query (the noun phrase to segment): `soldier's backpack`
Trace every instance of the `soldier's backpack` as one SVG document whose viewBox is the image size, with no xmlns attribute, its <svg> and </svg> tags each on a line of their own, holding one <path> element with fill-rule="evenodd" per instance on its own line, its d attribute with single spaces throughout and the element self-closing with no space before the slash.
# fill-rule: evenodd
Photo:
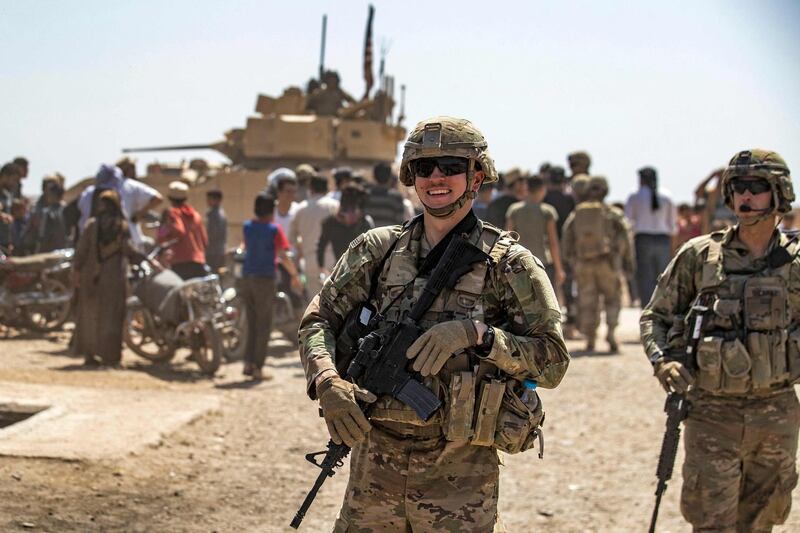
<svg viewBox="0 0 800 533">
<path fill-rule="evenodd" d="M 576 207 L 573 225 L 575 234 L 575 246 L 578 259 L 584 260 L 597 258 L 611 253 L 611 247 L 607 233 L 607 226 L 606 206 L 600 202 L 583 202 Z"/>
</svg>

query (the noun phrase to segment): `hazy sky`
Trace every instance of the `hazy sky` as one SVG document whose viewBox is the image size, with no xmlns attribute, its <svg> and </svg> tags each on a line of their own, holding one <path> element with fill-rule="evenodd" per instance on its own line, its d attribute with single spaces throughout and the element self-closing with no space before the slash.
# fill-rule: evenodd
<svg viewBox="0 0 800 533">
<path fill-rule="evenodd" d="M 636 185 L 636 170 L 647 163 L 658 168 L 662 185 L 681 200 L 689 198 L 696 182 L 740 149 L 756 146 L 777 149 L 800 176 L 800 1 L 710 1 L 630 2 L 572 1 L 480 2 L 462 0 L 449 2 L 375 1 L 375 48 L 388 43 L 387 71 L 407 87 L 407 126 L 431 115 L 447 114 L 469 118 L 485 133 L 498 168 L 537 168 L 543 160 L 564 165 L 567 152 L 586 148 L 594 159 L 592 171 L 610 178 L 612 199 L 623 199 Z M 220 139 L 227 128 L 242 127 L 253 112 L 257 93 L 279 95 L 288 84 L 303 85 L 318 69 L 320 17 L 328 13 L 327 65 L 340 71 L 345 89 L 358 97 L 363 93 L 362 50 L 367 1 L 132 1 L 0 0 L 0 161 L 23 155 L 31 159 L 31 175 L 25 184 L 25 193 L 36 194 L 42 176 L 58 169 L 72 181 L 93 174 L 100 162 L 117 160 L 124 146 L 210 142 Z M 139 169 L 157 157 L 168 162 L 211 153 L 141 154 Z"/>
</svg>

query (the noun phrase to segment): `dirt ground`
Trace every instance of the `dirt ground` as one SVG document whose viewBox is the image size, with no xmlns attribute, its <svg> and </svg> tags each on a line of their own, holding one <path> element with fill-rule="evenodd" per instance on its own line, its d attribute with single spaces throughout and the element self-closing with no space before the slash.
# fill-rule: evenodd
<svg viewBox="0 0 800 533">
<path fill-rule="evenodd" d="M 274 339 L 268 370 L 275 378 L 256 385 L 243 380 L 241 362 L 225 365 L 213 381 L 204 378 L 180 357 L 168 367 L 155 367 L 126 351 L 121 369 L 84 370 L 79 359 L 65 355 L 66 335 L 57 333 L 45 338 L 17 334 L 0 340 L 0 380 L 135 390 L 144 394 L 155 389 L 218 394 L 223 408 L 165 437 L 161 443 L 113 462 L 86 463 L 0 457 L 0 531 L 94 532 L 99 531 L 239 532 L 244 531 L 289 531 L 288 524 L 319 471 L 304 460 L 304 454 L 324 448 L 327 436 L 315 404 L 307 399 L 298 354 L 279 338 Z M 653 503 L 654 473 L 665 419 L 662 412 L 664 396 L 654 379 L 637 341 L 637 311 L 629 308 L 623 312 L 622 355 L 581 355 L 581 342 L 569 342 L 574 359 L 559 389 L 540 391 L 547 413 L 544 460 L 539 460 L 535 451 L 504 458 L 505 466 L 501 471 L 500 514 L 510 531 L 604 531 L 646 531 Z M 300 529 L 311 532 L 330 531 L 344 493 L 347 467 L 326 483 Z M 689 532 L 678 511 L 681 453 L 675 475 L 662 504 L 658 531 Z M 800 531 L 800 511 L 796 511 L 779 531 Z"/>
</svg>

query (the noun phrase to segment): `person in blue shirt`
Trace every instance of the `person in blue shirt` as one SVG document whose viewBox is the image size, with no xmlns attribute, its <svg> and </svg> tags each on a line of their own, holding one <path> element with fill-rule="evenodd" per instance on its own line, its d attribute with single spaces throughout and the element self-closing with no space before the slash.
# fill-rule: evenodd
<svg viewBox="0 0 800 533">
<path fill-rule="evenodd" d="M 245 310 L 248 323 L 245 353 L 244 374 L 258 380 L 272 378 L 264 375 L 262 369 L 267 353 L 271 329 L 273 304 L 275 293 L 276 264 L 279 260 L 291 277 L 291 286 L 299 290 L 302 286 L 296 267 L 287 253 L 289 246 L 288 240 L 280 226 L 273 222 L 275 199 L 263 193 L 256 197 L 254 206 L 255 218 L 244 222 L 243 230 L 245 254 L 242 272 L 242 277 L 239 281 L 239 290 L 245 305 Z"/>
</svg>

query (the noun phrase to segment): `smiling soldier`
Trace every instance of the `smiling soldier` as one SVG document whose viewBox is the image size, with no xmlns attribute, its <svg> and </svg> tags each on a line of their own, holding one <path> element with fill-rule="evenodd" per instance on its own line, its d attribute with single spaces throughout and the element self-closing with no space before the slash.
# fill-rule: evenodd
<svg viewBox="0 0 800 533">
<path fill-rule="evenodd" d="M 498 450 L 515 453 L 534 447 L 543 414 L 533 387 L 553 388 L 561 381 L 570 360 L 561 334 L 559 307 L 542 264 L 507 233 L 477 219 L 471 209 L 478 187 L 498 179 L 482 133 L 466 119 L 438 117 L 418 123 L 406 141 L 400 173 L 401 183 L 415 188 L 425 212 L 402 226 L 376 228 L 355 239 L 305 313 L 300 329 L 301 353 L 311 399 L 318 397 L 332 440 L 353 447 L 349 483 L 334 531 L 502 531 L 497 513 L 498 491 Z M 407 405 L 389 395 L 377 397 L 350 380 L 336 344 L 351 313 L 366 303 L 378 312 L 379 328 L 404 322 L 451 239 L 462 238 L 485 253 L 486 260 L 471 264 L 471 270 L 440 292 L 418 323 L 424 333 L 407 349 L 408 370 L 444 404 L 426 421 Z M 371 403 L 366 417 L 356 400 Z"/>
<path fill-rule="evenodd" d="M 660 277 L 657 288 L 641 319 L 642 340 L 661 384 L 669 391 L 687 392 L 692 406 L 685 424 L 685 458 L 681 511 L 696 532 L 766 532 L 785 521 L 790 511 L 791 493 L 797 482 L 796 461 L 800 409 L 793 385 L 800 376 L 800 247 L 795 236 L 788 236 L 777 229 L 780 215 L 788 213 L 795 198 L 787 165 L 777 153 L 764 150 L 745 150 L 735 155 L 724 172 L 722 184 L 725 203 L 738 216 L 737 226 L 688 241 Z M 704 314 L 700 339 L 689 371 L 682 357 L 692 332 L 686 326 L 697 312 Z"/>
</svg>

